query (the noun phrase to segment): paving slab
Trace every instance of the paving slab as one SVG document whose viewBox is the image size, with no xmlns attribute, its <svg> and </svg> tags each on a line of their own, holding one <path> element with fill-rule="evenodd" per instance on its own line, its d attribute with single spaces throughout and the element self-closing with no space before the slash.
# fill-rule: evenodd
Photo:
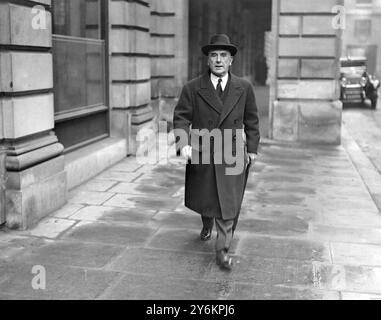
<svg viewBox="0 0 381 320">
<path fill-rule="evenodd" d="M 230 293 L 235 284 L 223 281 L 212 281 L 185 279 L 174 279 L 166 277 L 155 277 L 148 275 L 133 275 L 126 275 L 122 281 L 107 295 L 106 295 L 101 299 L 114 300 L 198 300 L 223 300 L 228 299 Z"/>
<path fill-rule="evenodd" d="M 116 194 L 113 193 L 103 192 L 81 191 L 76 190 L 75 192 L 71 192 L 69 196 L 68 202 L 71 204 L 94 205 L 101 205 L 111 198 Z"/>
<path fill-rule="evenodd" d="M 134 195 L 116 194 L 107 201 L 103 203 L 106 206 L 110 206 L 124 208 L 136 208 L 144 210 L 152 210 L 156 209 L 167 210 L 174 210 L 179 204 L 181 200 L 174 198 L 163 197 L 141 196 Z"/>
<path fill-rule="evenodd" d="M 203 279 L 210 267 L 210 265 L 215 263 L 215 258 L 214 254 L 206 254 L 155 249 L 143 248 L 132 248 L 127 250 L 111 264 L 107 268 L 112 271 L 134 273 L 142 275 L 149 275 L 159 277 L 165 277 L 191 279 Z"/>
<path fill-rule="evenodd" d="M 159 227 L 168 228 L 182 229 L 187 228 L 187 229 L 196 230 L 200 232 L 202 228 L 201 216 L 197 213 L 185 214 L 180 212 L 164 211 L 160 211 L 153 217 L 150 223 L 151 226 L 155 226 Z"/>
<path fill-rule="evenodd" d="M 310 229 L 309 238 L 319 241 L 340 242 L 362 244 L 360 243 L 373 244 L 377 244 L 381 245 L 381 228 L 369 227 L 353 226 L 347 227 L 343 227 L 331 225 L 314 224 L 310 224 Z"/>
<path fill-rule="evenodd" d="M 156 174 L 145 174 L 140 177 L 134 181 L 134 182 L 149 186 L 155 186 L 167 188 L 176 188 L 184 184 L 184 177 L 167 177 L 163 176 L 159 173 L 154 173 Z"/>
<path fill-rule="evenodd" d="M 254 196 L 247 200 L 248 203 L 255 202 L 267 203 L 285 205 L 289 205 L 306 206 L 305 202 L 306 198 L 305 196 L 292 194 L 285 192 L 259 192 L 254 195 Z"/>
<path fill-rule="evenodd" d="M 102 268 L 114 258 L 118 256 L 123 251 L 123 247 L 96 243 L 85 243 L 69 241 L 46 241 L 46 242 L 38 246 L 31 248 L 27 251 L 22 252 L 15 260 L 17 262 L 31 263 L 34 265 L 41 265 L 45 266 L 52 265 L 94 268 Z"/>
<path fill-rule="evenodd" d="M 242 216 L 242 219 L 239 220 L 237 229 L 237 233 L 241 232 L 250 232 L 254 234 L 264 234 L 278 236 L 295 236 L 302 235 L 307 233 L 309 229 L 309 223 L 302 218 L 294 217 L 287 217 L 275 219 L 255 219 L 249 218 L 247 214 Z"/>
<path fill-rule="evenodd" d="M 117 184 L 119 183 L 116 181 L 110 181 L 98 179 L 94 179 L 80 186 L 77 190 L 88 191 L 104 192 L 107 191 Z"/>
<path fill-rule="evenodd" d="M 260 286 L 256 285 L 258 286 L 253 286 L 253 293 L 251 296 L 253 300 L 340 300 L 340 293 L 336 291 L 329 291 L 313 289 L 289 288 L 288 287 L 276 286 L 268 287 L 270 286 Z"/>
<path fill-rule="evenodd" d="M 364 227 L 381 227 L 380 214 L 376 210 L 369 211 L 354 207 L 345 209 L 332 207 L 330 208 L 320 208 L 320 212 L 323 219 L 324 224 L 333 226 L 342 227 L 349 227 L 354 225 Z"/>
<path fill-rule="evenodd" d="M 254 285 L 250 285 L 236 284 L 234 289 L 231 295 L 233 300 L 340 300 L 341 297 L 339 292 L 335 291 L 331 291 L 314 289 L 293 288 L 289 287 L 279 286 Z"/>
<path fill-rule="evenodd" d="M 66 204 L 60 209 L 51 214 L 55 217 L 58 218 L 69 218 L 79 210 L 84 207 L 84 205 L 78 204 Z"/>
<path fill-rule="evenodd" d="M 146 247 L 151 248 L 162 249 L 175 250 L 181 252 L 199 252 L 210 253 L 215 250 L 215 244 L 216 232 L 214 229 L 212 236 L 212 240 L 208 241 L 200 241 L 200 234 L 199 230 L 175 229 L 167 229 L 161 228 L 159 232 L 150 240 Z M 230 252 L 234 254 L 237 245 L 240 240 L 238 234 L 233 240 Z"/>
<path fill-rule="evenodd" d="M 8 301 L 21 300 L 16 297 L 16 296 L 4 293 L 0 293 L 0 301 Z"/>
<path fill-rule="evenodd" d="M 26 235 L 24 236 L 20 236 L 14 235 L 8 236 L 0 233 L 0 261 L 5 262 L 12 261 L 23 253 L 28 251 L 35 247 L 40 246 L 45 240 L 39 238 L 31 237 Z"/>
<path fill-rule="evenodd" d="M 156 215 L 157 211 L 156 209 L 147 209 L 125 208 L 113 208 L 113 210 L 107 213 L 107 214 L 103 216 L 98 220 L 103 221 L 127 224 L 148 224 L 153 218 Z"/>
<path fill-rule="evenodd" d="M 113 212 L 115 209 L 114 207 L 98 206 L 89 205 L 89 206 L 84 207 L 79 210 L 74 214 L 71 217 L 72 220 L 87 221 L 97 221 L 101 219 L 104 216 Z"/>
<path fill-rule="evenodd" d="M 213 263 L 209 269 L 209 272 L 206 276 L 206 278 L 215 280 L 224 279 L 254 285 L 283 286 L 295 287 L 314 288 L 313 269 L 312 263 L 298 260 L 290 259 L 268 258 L 253 256 L 236 255 L 234 258 L 235 263 L 233 272 L 227 273 L 222 271 Z"/>
<path fill-rule="evenodd" d="M 132 173 L 136 172 L 143 167 L 143 164 L 141 164 L 137 162 L 135 157 L 130 157 L 128 158 L 123 160 L 114 166 L 113 165 L 113 170 L 115 171 L 128 172 Z"/>
<path fill-rule="evenodd" d="M 355 301 L 362 300 L 381 300 L 381 295 L 373 294 L 360 293 L 346 292 L 341 292 L 341 299 L 344 300 L 357 300 Z"/>
<path fill-rule="evenodd" d="M 109 170 L 95 177 L 99 180 L 113 181 L 126 182 L 132 182 L 142 175 L 141 174 L 141 173 L 136 172 L 132 172 L 116 171 Z"/>
<path fill-rule="evenodd" d="M 332 265 L 316 263 L 315 262 L 313 270 L 314 285 L 317 288 L 325 290 L 346 291 L 360 293 L 377 294 L 381 294 L 381 268 L 375 267 L 352 266 L 338 265 Z"/>
<path fill-rule="evenodd" d="M 138 183 L 119 183 L 109 190 L 109 192 L 116 193 L 136 195 L 151 195 L 167 197 L 175 193 L 178 189 L 178 187 L 172 188 L 167 188 L 151 185 L 146 185 Z"/>
<path fill-rule="evenodd" d="M 276 221 L 279 219 L 281 221 L 287 220 L 289 218 L 295 219 L 300 219 L 307 222 L 311 221 L 319 215 L 319 211 L 313 207 L 303 207 L 292 205 L 283 205 L 267 203 L 254 202 L 249 200 L 247 196 L 244 199 L 240 216 L 243 219 L 250 219 L 254 218 L 265 219 L 270 219 Z"/>
<path fill-rule="evenodd" d="M 80 222 L 62 238 L 68 240 L 74 240 L 84 242 L 91 242 L 103 244 L 113 244 L 121 246 L 144 246 L 145 244 L 152 236 L 156 231 L 155 229 L 151 229 L 143 226 L 122 226 L 115 224 L 92 222 Z"/>
<path fill-rule="evenodd" d="M 21 299 L 19 300 L 91 300 L 95 299 L 106 290 L 111 282 L 120 275 L 114 272 L 91 270 L 58 266 L 45 266 L 45 273 L 46 277 L 45 284 L 45 288 L 37 290 L 33 288 L 32 281 L 36 274 L 32 273 L 33 265 L 29 263 L 25 264 L 10 263 L 8 264 L 0 264 L 0 268 L 2 276 L 0 283 L 0 291 L 8 295 L 9 300 Z"/>
<path fill-rule="evenodd" d="M 32 229 L 29 233 L 29 234 L 33 236 L 54 239 L 66 231 L 76 224 L 76 221 L 72 220 L 55 218 L 49 218 L 51 217 L 44 219 L 39 223 L 37 227 Z"/>
<path fill-rule="evenodd" d="M 71 220 L 90 221 L 102 221 L 120 223 L 132 223 L 139 224 L 146 223 L 153 218 L 153 216 L 158 212 L 155 210 L 145 210 L 130 208 L 99 206 L 88 206 L 81 209 L 75 214 L 71 216 Z"/>
<path fill-rule="evenodd" d="M 332 242 L 331 245 L 333 263 L 337 264 L 350 265 L 373 266 L 381 267 L 381 246 L 376 245 L 372 244 L 364 244 L 344 243 Z"/>
<path fill-rule="evenodd" d="M 328 243 L 315 242 L 311 241 L 295 239 L 264 237 L 251 235 L 243 237 L 238 246 L 237 253 L 241 255 L 261 257 L 270 258 L 291 259 L 311 261 L 326 261 L 331 262 L 330 248 Z"/>
</svg>

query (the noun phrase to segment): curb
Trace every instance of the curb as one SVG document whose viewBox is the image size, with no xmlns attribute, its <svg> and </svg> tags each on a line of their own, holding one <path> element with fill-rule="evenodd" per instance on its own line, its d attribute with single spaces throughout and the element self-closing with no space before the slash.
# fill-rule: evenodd
<svg viewBox="0 0 381 320">
<path fill-rule="evenodd" d="M 342 145 L 347 153 L 351 161 L 361 177 L 367 189 L 379 211 L 381 214 L 381 175 L 373 164 L 370 160 L 361 149 L 357 143 L 352 137 L 346 129 L 344 125 L 342 125 Z"/>
</svg>

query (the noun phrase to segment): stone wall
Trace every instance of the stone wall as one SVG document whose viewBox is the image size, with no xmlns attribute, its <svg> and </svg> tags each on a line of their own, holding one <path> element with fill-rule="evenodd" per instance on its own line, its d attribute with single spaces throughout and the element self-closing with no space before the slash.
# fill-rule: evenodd
<svg viewBox="0 0 381 320">
<path fill-rule="evenodd" d="M 140 130 L 152 127 L 153 114 L 151 104 L 151 87 L 150 80 L 151 76 L 150 55 L 150 6 L 149 2 L 139 0 L 133 1 L 120 1 L 110 0 L 110 37 L 109 52 L 110 56 L 111 102 L 111 124 L 112 136 L 128 138 L 129 154 L 135 154 L 138 147 L 136 143 L 136 136 Z"/>
<path fill-rule="evenodd" d="M 147 146 L 136 144 L 136 136 L 142 133 L 145 137 L 157 130 L 157 121 L 164 120 L 171 122 L 174 107 L 181 88 L 186 80 L 187 72 L 187 33 L 188 29 L 187 18 L 188 0 L 114 1 L 110 1 L 110 46 L 111 66 L 110 71 L 111 83 L 111 100 L 112 112 L 111 117 L 112 133 L 113 137 L 127 137 L 129 141 L 129 154 L 136 154 L 139 148 L 147 148 Z"/>
<path fill-rule="evenodd" d="M 51 13 L 50 0 L 34 1 L 18 0 L 20 1 L 0 1 L 0 139 L 1 147 L 7 149 L 6 167 L 8 176 L 6 188 L 6 218 L 8 227 L 24 229 L 34 224 L 40 219 L 63 205 L 66 200 L 66 174 L 64 170 L 63 148 L 52 131 L 54 126 L 53 77 L 52 56 L 51 52 L 52 42 Z M 39 14 L 42 19 L 35 19 Z"/>
<path fill-rule="evenodd" d="M 341 140 L 341 123 L 342 105 L 339 99 L 339 86 L 338 79 L 339 75 L 340 39 L 340 30 L 334 28 L 332 24 L 333 18 L 332 8 L 342 2 L 335 0 L 323 0 L 318 2 L 299 0 L 273 0 L 273 29 L 275 43 L 273 47 L 272 67 L 271 94 L 271 112 L 270 137 L 280 140 L 319 143 L 339 144 Z"/>
<path fill-rule="evenodd" d="M 151 0 L 150 38 L 151 46 L 151 96 L 156 125 L 158 121 L 165 121 L 171 124 L 173 115 L 173 111 L 182 87 L 187 80 L 188 68 L 188 0 Z"/>
</svg>

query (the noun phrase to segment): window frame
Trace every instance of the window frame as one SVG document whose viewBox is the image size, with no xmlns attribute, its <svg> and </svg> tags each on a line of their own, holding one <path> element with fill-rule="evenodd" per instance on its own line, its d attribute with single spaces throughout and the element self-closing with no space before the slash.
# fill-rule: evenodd
<svg viewBox="0 0 381 320">
<path fill-rule="evenodd" d="M 56 34 L 52 33 L 53 44 L 55 39 L 57 40 L 61 39 L 72 40 L 87 41 L 95 43 L 104 43 L 104 55 L 103 59 L 104 81 L 104 103 L 84 106 L 76 108 L 71 111 L 64 111 L 58 112 L 54 109 L 54 117 L 55 125 L 72 120 L 89 117 L 101 113 L 105 113 L 106 133 L 86 140 L 87 141 L 80 142 L 65 148 L 63 153 L 66 154 L 83 147 L 104 139 L 110 137 L 111 133 L 111 114 L 110 92 L 111 88 L 110 77 L 109 35 L 109 0 L 99 0 L 100 7 L 99 8 L 99 20 L 100 24 L 99 33 L 99 39 L 64 35 Z M 54 27 L 54 15 L 52 9 L 52 30 Z M 54 0 L 52 0 L 52 5 L 53 7 Z"/>
</svg>

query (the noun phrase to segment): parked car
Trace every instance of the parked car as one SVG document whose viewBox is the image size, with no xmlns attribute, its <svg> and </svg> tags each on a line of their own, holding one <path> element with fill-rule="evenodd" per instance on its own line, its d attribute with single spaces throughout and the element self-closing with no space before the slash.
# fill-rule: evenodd
<svg viewBox="0 0 381 320">
<path fill-rule="evenodd" d="M 372 109 L 376 109 L 378 97 L 378 90 L 380 86 L 380 81 L 373 75 L 368 74 L 366 65 L 367 61 L 366 58 L 360 57 L 348 57 L 340 59 L 341 69 L 341 74 L 340 78 L 341 86 L 341 91 L 340 98 L 343 104 L 358 103 L 365 105 L 366 98 L 370 100 Z"/>
</svg>

